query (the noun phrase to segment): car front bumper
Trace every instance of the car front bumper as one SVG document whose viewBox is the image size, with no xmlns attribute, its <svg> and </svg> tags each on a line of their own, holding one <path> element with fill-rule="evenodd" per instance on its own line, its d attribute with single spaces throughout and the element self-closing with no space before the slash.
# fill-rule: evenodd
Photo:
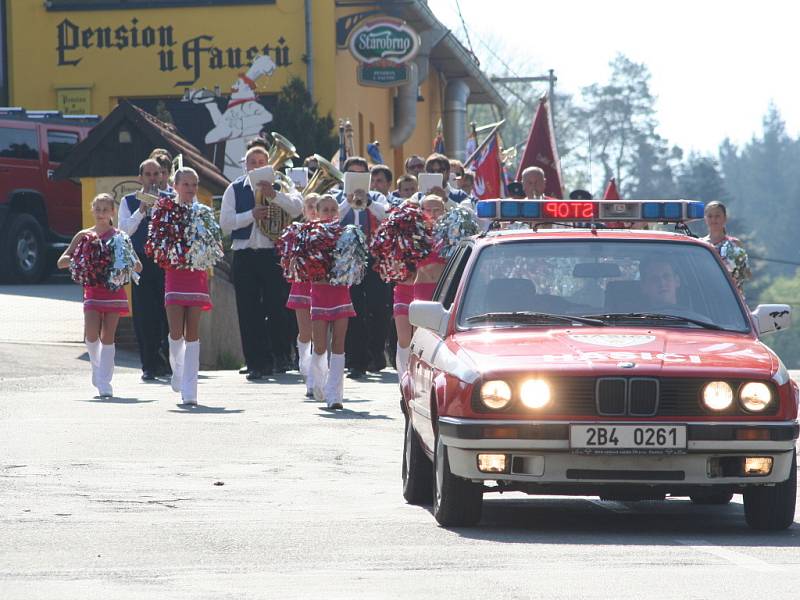
<svg viewBox="0 0 800 600">
<path fill-rule="evenodd" d="M 737 487 L 751 485 L 780 483 L 788 478 L 798 432 L 798 422 L 687 423 L 687 449 L 679 453 L 647 454 L 606 453 L 586 454 L 570 449 L 569 432 L 570 422 L 477 420 L 442 417 L 438 420 L 440 437 L 446 448 L 451 473 L 475 481 L 497 480 L 518 483 L 520 488 L 559 485 L 570 487 L 635 485 L 677 489 L 693 486 Z M 720 463 L 727 464 L 739 457 L 772 457 L 773 468 L 768 475 L 734 475 L 720 472 Z M 488 473 L 478 470 L 478 456 L 482 453 L 506 454 L 507 471 L 503 473 Z M 755 440 L 742 439 L 741 431 L 758 429 L 765 439 Z"/>
</svg>

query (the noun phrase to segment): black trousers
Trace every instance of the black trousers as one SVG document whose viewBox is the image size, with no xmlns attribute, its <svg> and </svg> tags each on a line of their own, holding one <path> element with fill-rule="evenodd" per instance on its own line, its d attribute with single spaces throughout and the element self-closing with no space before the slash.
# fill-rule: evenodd
<svg viewBox="0 0 800 600">
<path fill-rule="evenodd" d="M 391 287 L 381 279 L 373 269 L 371 260 L 363 282 L 350 288 L 352 302 L 357 316 L 350 318 L 346 338 L 346 359 L 349 368 L 365 371 L 371 366 L 385 367 L 385 348 L 391 314 Z"/>
<path fill-rule="evenodd" d="M 168 327 L 164 305 L 164 272 L 147 256 L 143 252 L 138 254 L 143 267 L 140 277 L 139 283 L 131 286 L 133 317 L 133 323 L 139 349 L 143 371 L 157 372 L 167 367 L 165 359 L 168 355 Z"/>
<path fill-rule="evenodd" d="M 243 352 L 248 369 L 252 371 L 261 371 L 274 366 L 275 358 L 287 358 L 290 353 L 290 345 L 287 314 L 285 304 L 288 298 L 289 286 L 284 278 L 274 249 L 245 250 L 235 250 L 233 261 L 233 276 L 239 326 Z"/>
</svg>

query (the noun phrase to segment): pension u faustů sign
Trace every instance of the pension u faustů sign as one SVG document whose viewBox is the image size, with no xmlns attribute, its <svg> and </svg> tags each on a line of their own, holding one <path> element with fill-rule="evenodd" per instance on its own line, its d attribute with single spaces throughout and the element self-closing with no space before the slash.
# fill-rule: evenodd
<svg viewBox="0 0 800 600">
<path fill-rule="evenodd" d="M 349 45 L 351 53 L 359 62 L 358 71 L 358 81 L 362 86 L 393 87 L 408 82 L 411 67 L 410 62 L 418 52 L 421 44 L 419 36 L 410 26 L 401 20 L 384 17 L 367 20 L 350 34 Z"/>
</svg>

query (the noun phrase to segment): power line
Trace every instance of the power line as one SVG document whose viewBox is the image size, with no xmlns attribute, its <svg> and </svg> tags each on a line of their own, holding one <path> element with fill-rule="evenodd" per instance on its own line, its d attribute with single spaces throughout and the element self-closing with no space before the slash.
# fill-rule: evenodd
<svg viewBox="0 0 800 600">
<path fill-rule="evenodd" d="M 467 27 L 461 11 L 459 0 L 455 0 L 456 7 L 459 17 L 461 21 L 465 36 L 471 52 L 475 56 L 474 50 L 472 46 Z"/>
</svg>

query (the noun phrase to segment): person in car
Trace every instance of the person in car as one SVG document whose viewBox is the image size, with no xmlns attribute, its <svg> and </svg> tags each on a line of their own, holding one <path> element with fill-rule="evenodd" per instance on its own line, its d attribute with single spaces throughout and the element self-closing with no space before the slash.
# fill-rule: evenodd
<svg viewBox="0 0 800 600">
<path fill-rule="evenodd" d="M 640 272 L 641 289 L 647 310 L 651 310 L 655 307 L 674 306 L 678 304 L 678 291 L 680 287 L 680 280 L 671 263 L 664 259 L 656 258 L 642 261 L 639 268 Z"/>
</svg>

